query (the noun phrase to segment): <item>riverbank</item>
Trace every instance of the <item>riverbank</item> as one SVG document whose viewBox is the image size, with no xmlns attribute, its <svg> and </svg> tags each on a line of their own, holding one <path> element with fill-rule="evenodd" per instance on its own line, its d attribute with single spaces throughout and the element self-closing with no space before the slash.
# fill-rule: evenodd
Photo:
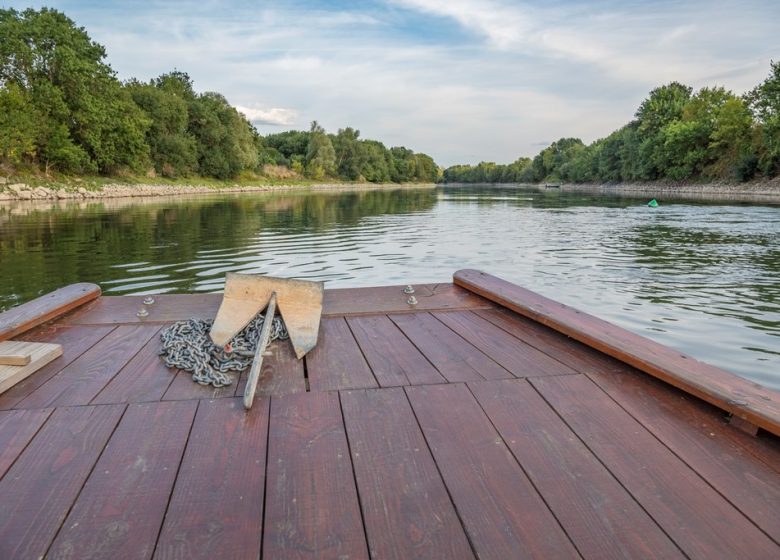
<svg viewBox="0 0 780 560">
<path fill-rule="evenodd" d="M 36 186 L 25 183 L 10 183 L 0 186 L 0 204 L 29 201 L 80 200 L 165 197 L 223 193 L 271 192 L 297 190 L 329 191 L 413 188 L 435 188 L 433 183 L 376 184 L 372 183 L 306 183 L 242 185 L 238 184 L 211 185 L 133 184 L 110 183 L 96 188 L 49 186 Z"/>
<path fill-rule="evenodd" d="M 658 183 L 580 184 L 567 183 L 560 186 L 562 190 L 572 192 L 579 192 L 632 197 L 645 197 L 670 200 L 699 200 L 710 201 L 721 200 L 737 202 L 751 202 L 780 203 L 780 177 L 771 180 L 757 181 L 733 184 L 727 183 Z"/>
</svg>

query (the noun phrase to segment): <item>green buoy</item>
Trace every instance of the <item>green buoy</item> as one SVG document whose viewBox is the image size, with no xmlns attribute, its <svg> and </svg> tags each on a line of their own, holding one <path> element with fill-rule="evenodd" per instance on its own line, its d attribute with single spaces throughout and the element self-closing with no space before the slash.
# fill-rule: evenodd
<svg viewBox="0 0 780 560">
<path fill-rule="evenodd" d="M 655 208 L 656 207 L 659 205 L 656 199 L 651 199 L 647 204 L 647 206 Z"/>
</svg>

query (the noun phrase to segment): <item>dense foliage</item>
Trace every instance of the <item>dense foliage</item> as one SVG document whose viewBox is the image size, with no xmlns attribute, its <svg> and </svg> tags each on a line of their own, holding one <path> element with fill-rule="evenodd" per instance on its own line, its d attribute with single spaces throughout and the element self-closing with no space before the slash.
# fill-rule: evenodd
<svg viewBox="0 0 780 560">
<path fill-rule="evenodd" d="M 429 156 L 403 148 L 386 148 L 381 142 L 359 139 L 359 131 L 348 127 L 330 135 L 315 121 L 308 132 L 292 131 L 261 137 L 251 124 L 218 92 L 197 93 L 188 74 L 176 70 L 145 83 L 134 79 L 122 84 L 106 61 L 105 50 L 61 12 L 45 8 L 24 10 L 0 9 L 0 166 L 7 172 L 15 170 L 107 175 L 142 174 L 172 177 L 202 176 L 228 180 L 241 174 L 262 175 L 269 167 L 277 173 L 280 165 L 295 174 L 315 180 L 331 178 L 377 182 L 432 182 L 437 180 L 440 170 Z"/>
<path fill-rule="evenodd" d="M 532 159 L 522 158 L 508 165 L 483 162 L 475 166 L 459 165 L 444 170 L 444 180 L 448 182 L 482 183 L 513 182 L 529 183 L 542 182 L 626 182 L 666 180 L 675 181 L 708 180 L 747 180 L 780 175 L 780 62 L 771 62 L 771 73 L 764 82 L 743 96 L 739 96 L 721 87 L 703 88 L 694 94 L 691 88 L 676 82 L 654 89 L 636 111 L 635 119 L 606 137 L 586 146 L 577 138 L 563 138 L 551 144 Z"/>
</svg>

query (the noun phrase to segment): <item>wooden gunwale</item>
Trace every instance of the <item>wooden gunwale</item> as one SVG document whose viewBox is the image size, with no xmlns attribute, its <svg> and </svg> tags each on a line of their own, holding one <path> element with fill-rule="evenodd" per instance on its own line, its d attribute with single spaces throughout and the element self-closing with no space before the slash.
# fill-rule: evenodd
<svg viewBox="0 0 780 560">
<path fill-rule="evenodd" d="M 588 314 L 481 271 L 465 269 L 456 272 L 453 277 L 454 283 L 504 307 L 540 323 L 670 384 L 775 435 L 780 435 L 780 393 L 743 379 L 729 372 L 708 364 Z"/>
<path fill-rule="evenodd" d="M 84 304 L 97 298 L 101 295 L 101 288 L 95 284 L 87 283 L 76 283 L 56 290 L 50 293 L 20 305 L 0 314 L 0 341 L 6 340 L 28 331 L 48 321 L 59 318 L 66 313 Z"/>
</svg>

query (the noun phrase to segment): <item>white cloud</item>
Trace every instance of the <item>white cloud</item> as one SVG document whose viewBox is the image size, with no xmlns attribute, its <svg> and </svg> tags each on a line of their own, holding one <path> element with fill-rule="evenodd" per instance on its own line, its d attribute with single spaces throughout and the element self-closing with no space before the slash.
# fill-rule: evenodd
<svg viewBox="0 0 780 560">
<path fill-rule="evenodd" d="M 480 0 L 394 0 L 395 4 L 420 10 L 426 13 L 449 17 L 454 19 L 464 26 L 486 36 L 492 44 L 500 48 L 508 48 L 517 43 L 522 42 L 524 37 L 534 25 L 533 19 L 525 7 L 507 5 L 499 2 Z"/>
<path fill-rule="evenodd" d="M 238 105 L 234 107 L 240 112 L 245 115 L 248 120 L 256 124 L 260 124 L 280 126 L 289 126 L 294 124 L 298 116 L 298 112 L 292 109 L 284 108 L 275 108 L 245 107 Z"/>
</svg>

